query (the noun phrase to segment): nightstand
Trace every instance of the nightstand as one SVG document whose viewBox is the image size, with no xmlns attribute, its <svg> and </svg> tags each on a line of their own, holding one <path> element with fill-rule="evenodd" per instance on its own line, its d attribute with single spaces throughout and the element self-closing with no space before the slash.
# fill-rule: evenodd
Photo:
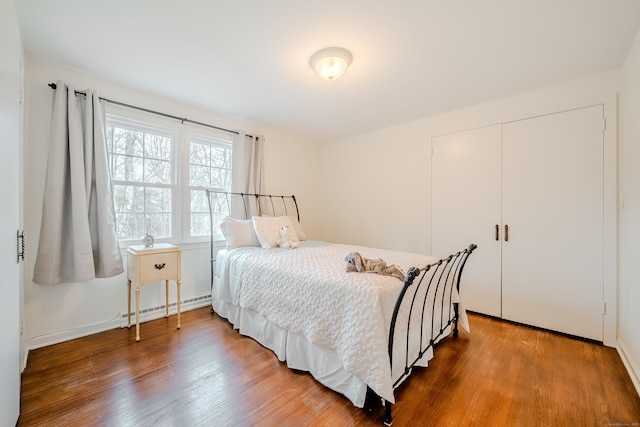
<svg viewBox="0 0 640 427">
<path fill-rule="evenodd" d="M 149 247 L 141 245 L 128 246 L 127 251 L 128 306 L 128 327 L 131 327 L 131 283 L 135 283 L 136 305 L 135 309 L 136 327 L 136 341 L 140 341 L 139 324 L 139 310 L 140 288 L 146 284 L 153 282 L 165 280 L 165 289 L 166 317 L 169 317 L 169 280 L 175 280 L 177 290 L 177 328 L 180 329 L 180 318 L 181 254 L 180 248 L 171 244 L 162 243 Z"/>
</svg>

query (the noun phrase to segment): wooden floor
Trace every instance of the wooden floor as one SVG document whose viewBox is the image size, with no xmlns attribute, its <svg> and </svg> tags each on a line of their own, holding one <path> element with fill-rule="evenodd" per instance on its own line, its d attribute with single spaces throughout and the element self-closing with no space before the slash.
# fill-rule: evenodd
<svg viewBox="0 0 640 427">
<path fill-rule="evenodd" d="M 27 367 L 22 376 L 21 413 L 18 426 L 314 426 L 381 426 L 382 408 L 376 408 L 371 412 L 356 408 L 345 398 L 321 386 L 309 374 L 291 371 L 270 352 L 252 340 L 241 336 L 223 319 L 204 308 L 183 313 L 181 330 L 176 330 L 175 316 L 141 324 L 142 341 L 135 343 L 135 329 L 117 329 L 30 352 Z M 430 368 L 417 370 L 396 393 L 398 402 L 394 407 L 394 426 L 640 426 L 640 400 L 615 349 L 470 313 L 471 334 L 461 331 L 460 336 L 447 338 L 437 349 Z"/>
</svg>

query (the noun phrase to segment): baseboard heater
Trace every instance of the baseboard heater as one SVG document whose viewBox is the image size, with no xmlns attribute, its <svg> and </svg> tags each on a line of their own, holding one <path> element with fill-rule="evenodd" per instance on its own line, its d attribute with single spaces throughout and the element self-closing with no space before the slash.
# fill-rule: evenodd
<svg viewBox="0 0 640 427">
<path fill-rule="evenodd" d="M 181 301 L 181 313 L 197 308 L 207 306 L 211 304 L 211 294 L 186 299 Z M 144 322 L 161 318 L 165 316 L 166 306 L 163 304 L 158 306 L 140 309 L 140 322 Z M 128 316 L 126 312 L 121 313 L 120 322 L 120 327 L 128 327 Z M 177 302 L 169 303 L 169 314 L 172 315 L 177 313 Z M 132 324 L 135 324 L 135 311 L 130 312 Z"/>
</svg>

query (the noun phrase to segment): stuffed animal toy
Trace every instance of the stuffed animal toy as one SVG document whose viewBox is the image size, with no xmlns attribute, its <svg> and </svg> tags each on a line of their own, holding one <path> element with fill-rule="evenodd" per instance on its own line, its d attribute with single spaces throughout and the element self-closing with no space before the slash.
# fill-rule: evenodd
<svg viewBox="0 0 640 427">
<path fill-rule="evenodd" d="M 290 235 L 289 230 L 289 226 L 285 225 L 280 228 L 279 232 L 280 238 L 276 241 L 278 247 L 284 248 L 293 249 L 298 247 L 300 243 L 298 240 L 293 239 Z"/>
<path fill-rule="evenodd" d="M 345 268 L 347 272 L 371 272 L 379 274 L 388 275 L 392 276 L 404 281 L 405 274 L 397 265 L 387 265 L 386 262 L 379 258 L 377 259 L 368 259 L 363 257 L 357 252 L 350 252 L 345 258 Z"/>
</svg>

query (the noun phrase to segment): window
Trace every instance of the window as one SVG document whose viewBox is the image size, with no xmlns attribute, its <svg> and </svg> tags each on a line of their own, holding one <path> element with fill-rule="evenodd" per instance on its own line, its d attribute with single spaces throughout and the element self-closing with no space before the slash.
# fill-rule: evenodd
<svg viewBox="0 0 640 427">
<path fill-rule="evenodd" d="M 209 209 L 205 189 L 210 188 L 226 191 L 230 190 L 232 148 L 231 137 L 219 133 L 191 132 L 189 127 L 178 122 L 157 124 L 154 116 L 143 121 L 107 114 L 107 151 L 111 176 L 118 238 L 123 245 L 140 242 L 145 234 L 152 234 L 157 241 L 191 241 L 206 240 L 210 233 Z M 214 233 L 220 234 L 219 223 L 228 213 L 228 207 L 225 201 L 214 201 Z"/>
<path fill-rule="evenodd" d="M 203 189 L 210 188 L 222 191 L 229 191 L 231 184 L 231 142 L 211 138 L 189 137 L 188 175 L 189 173 L 188 183 L 190 199 L 190 236 L 208 236 L 210 223 L 208 202 L 206 193 Z M 222 219 L 229 214 L 227 205 L 216 198 L 212 197 L 214 204 L 212 210 L 214 214 L 213 221 L 215 234 L 220 234 L 219 224 Z"/>
<path fill-rule="evenodd" d="M 176 186 L 173 155 L 176 136 L 160 129 L 114 120 L 107 120 L 107 148 L 110 170 L 113 186 L 113 194 L 117 228 L 117 235 L 120 240 L 141 239 L 146 233 L 158 238 L 167 238 L 172 236 L 172 201 L 175 197 Z"/>
</svg>

